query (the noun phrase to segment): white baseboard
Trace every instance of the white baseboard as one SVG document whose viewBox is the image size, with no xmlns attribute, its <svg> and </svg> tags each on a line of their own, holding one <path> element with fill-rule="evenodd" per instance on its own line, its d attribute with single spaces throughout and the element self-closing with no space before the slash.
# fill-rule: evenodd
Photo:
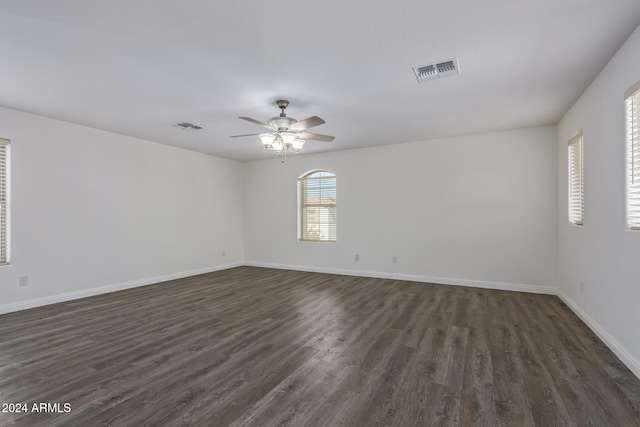
<svg viewBox="0 0 640 427">
<path fill-rule="evenodd" d="M 103 286 L 55 295 L 29 300 L 4 305 L 0 305 L 0 314 L 9 313 L 62 302 L 103 294 L 152 284 L 213 272 L 227 269 L 244 265 L 241 261 L 233 263 L 225 264 L 205 268 L 175 273 L 166 275 L 147 278 L 122 283 Z"/>
<path fill-rule="evenodd" d="M 634 357 L 613 337 L 597 322 L 583 310 L 570 298 L 563 292 L 560 289 L 557 294 L 560 299 L 592 330 L 623 363 L 633 372 L 636 377 L 640 378 L 640 361 Z"/>
<path fill-rule="evenodd" d="M 245 265 L 250 266 L 300 271 L 304 271 L 333 274 L 399 280 L 449 285 L 512 291 L 543 294 L 556 295 L 557 289 L 551 286 L 543 286 L 519 284 L 460 279 L 398 273 L 367 271 L 330 268 L 297 265 L 253 262 L 245 262 Z"/>
</svg>

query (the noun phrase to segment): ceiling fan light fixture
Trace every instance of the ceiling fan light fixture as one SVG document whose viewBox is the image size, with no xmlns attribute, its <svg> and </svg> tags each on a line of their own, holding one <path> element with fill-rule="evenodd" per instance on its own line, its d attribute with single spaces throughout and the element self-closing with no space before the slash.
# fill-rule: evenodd
<svg viewBox="0 0 640 427">
<path fill-rule="evenodd" d="M 268 148 L 268 147 L 272 146 L 272 144 L 275 138 L 275 135 L 271 133 L 264 133 L 259 135 L 259 137 L 261 140 L 264 146 Z"/>
<path fill-rule="evenodd" d="M 278 138 L 274 140 L 271 146 L 273 150 L 277 151 L 275 152 L 280 152 L 284 146 L 284 144 L 280 138 Z"/>
<path fill-rule="evenodd" d="M 297 152 L 302 148 L 305 142 L 306 141 L 299 138 L 296 138 L 292 143 L 292 148 Z"/>
<path fill-rule="evenodd" d="M 287 132 L 280 132 L 279 134 L 283 143 L 286 145 L 290 145 L 291 144 L 295 141 L 297 137 L 297 133 Z"/>
</svg>

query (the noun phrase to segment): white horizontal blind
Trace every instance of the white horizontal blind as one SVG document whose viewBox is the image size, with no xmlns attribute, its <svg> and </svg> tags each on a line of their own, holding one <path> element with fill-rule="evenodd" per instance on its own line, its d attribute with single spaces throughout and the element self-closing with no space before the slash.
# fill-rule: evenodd
<svg viewBox="0 0 640 427">
<path fill-rule="evenodd" d="M 0 139 L 0 265 L 6 264 L 9 262 L 8 255 L 8 155 L 9 141 L 5 139 Z"/>
<path fill-rule="evenodd" d="M 627 222 L 627 226 L 634 230 L 640 230 L 640 119 L 640 81 L 625 93 L 626 115 L 627 164 L 627 184 L 626 188 Z"/>
<path fill-rule="evenodd" d="M 327 171 L 314 171 L 298 179 L 299 197 L 298 226 L 298 238 L 302 241 L 311 241 L 332 242 L 336 242 L 336 175 Z"/>
<path fill-rule="evenodd" d="M 583 225 L 584 215 L 584 205 L 583 150 L 583 139 L 582 130 L 569 140 L 568 150 L 569 172 L 569 221 L 576 225 Z"/>
</svg>

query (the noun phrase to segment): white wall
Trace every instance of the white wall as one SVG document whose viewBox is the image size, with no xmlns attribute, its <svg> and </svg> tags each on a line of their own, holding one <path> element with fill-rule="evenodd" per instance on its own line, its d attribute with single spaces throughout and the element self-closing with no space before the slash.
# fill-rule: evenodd
<svg viewBox="0 0 640 427">
<path fill-rule="evenodd" d="M 556 172 L 556 127 L 551 126 L 314 155 L 290 157 L 284 164 L 276 159 L 245 163 L 245 259 L 251 264 L 388 277 L 554 293 L 556 284 Z M 317 167 L 337 173 L 337 243 L 302 243 L 297 241 L 296 224 L 296 178 L 306 172 Z M 391 262 L 393 255 L 399 259 L 396 264 Z M 353 260 L 356 254 L 360 255 L 360 262 Z"/>
<path fill-rule="evenodd" d="M 238 163 L 150 142 L 7 109 L 0 108 L 1 137 L 11 139 L 11 265 L 0 267 L 0 313 L 79 296 L 222 268 L 242 262 L 242 168 Z M 19 287 L 19 276 L 28 276 L 29 285 Z"/>
<path fill-rule="evenodd" d="M 640 29 L 637 29 L 601 73 L 560 122 L 558 127 L 559 197 L 558 210 L 559 274 L 560 296 L 592 327 L 639 377 L 640 370 L 640 233 L 625 230 L 625 175 L 624 92 L 640 79 Z M 569 226 L 567 218 L 567 143 L 570 137 L 581 128 L 584 133 L 585 214 L 584 227 Z M 585 285 L 582 293 L 580 283 Z"/>
</svg>

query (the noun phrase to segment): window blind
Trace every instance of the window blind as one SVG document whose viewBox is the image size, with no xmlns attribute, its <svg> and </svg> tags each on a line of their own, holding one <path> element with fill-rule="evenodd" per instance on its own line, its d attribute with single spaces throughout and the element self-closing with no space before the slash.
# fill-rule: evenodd
<svg viewBox="0 0 640 427">
<path fill-rule="evenodd" d="M 8 255 L 8 151 L 9 141 L 5 139 L 0 139 L 0 265 L 6 264 L 9 262 Z"/>
<path fill-rule="evenodd" d="M 298 227 L 298 238 L 302 241 L 311 241 L 336 242 L 336 176 L 330 172 L 324 171 L 314 171 L 304 176 L 298 180 L 299 194 Z"/>
<path fill-rule="evenodd" d="M 569 175 L 569 220 L 572 224 L 579 225 L 583 225 L 584 215 L 584 205 L 583 160 L 583 138 L 582 131 L 570 139 L 568 147 Z"/>
<path fill-rule="evenodd" d="M 640 82 L 638 82 L 625 93 L 626 117 L 627 163 L 626 208 L 627 226 L 631 229 L 636 230 L 640 230 L 640 119 Z"/>
</svg>

